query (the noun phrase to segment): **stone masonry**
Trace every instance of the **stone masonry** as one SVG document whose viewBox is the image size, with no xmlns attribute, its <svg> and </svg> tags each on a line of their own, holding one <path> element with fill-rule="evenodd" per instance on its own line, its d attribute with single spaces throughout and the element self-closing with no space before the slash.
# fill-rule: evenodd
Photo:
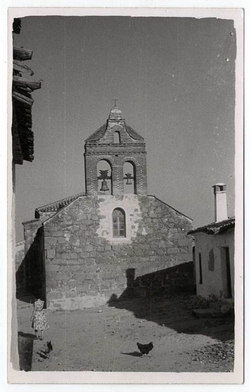
<svg viewBox="0 0 250 392">
<path fill-rule="evenodd" d="M 173 209 L 154 197 L 137 197 L 130 195 L 113 201 L 124 207 L 127 204 L 133 204 L 132 198 L 136 199 L 135 208 L 127 214 L 126 218 L 131 228 L 130 236 L 118 242 L 110 237 L 111 226 L 105 225 L 106 239 L 102 232 L 102 221 L 109 221 L 109 216 L 105 214 L 105 198 L 81 197 L 50 219 L 44 225 L 44 232 L 46 255 L 46 275 L 47 299 L 48 307 L 52 309 L 75 309 L 104 304 L 113 294 L 120 296 L 127 287 L 126 273 L 128 269 L 134 268 L 137 276 L 187 262 L 191 260 L 191 246 L 192 242 L 187 233 L 191 227 L 191 221 Z"/>
</svg>

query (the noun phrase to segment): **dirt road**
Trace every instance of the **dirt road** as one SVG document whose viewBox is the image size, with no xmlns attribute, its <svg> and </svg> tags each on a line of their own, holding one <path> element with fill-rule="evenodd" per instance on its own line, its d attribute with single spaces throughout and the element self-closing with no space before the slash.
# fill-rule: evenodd
<svg viewBox="0 0 250 392">
<path fill-rule="evenodd" d="M 234 323 L 232 317 L 223 318 L 201 319 L 195 318 L 192 313 L 192 307 L 196 297 L 184 296 L 179 296 L 171 298 L 142 298 L 119 301 L 99 308 L 76 311 L 61 311 L 53 312 L 45 311 L 50 326 L 49 330 L 45 331 L 44 341 L 38 341 L 33 339 L 34 332 L 31 328 L 30 319 L 33 307 L 19 301 L 18 312 L 19 341 L 32 340 L 33 357 L 30 361 L 32 371 L 112 371 L 135 372 L 228 372 L 233 371 L 233 345 Z M 153 341 L 154 347 L 149 357 L 141 357 L 137 347 L 136 342 L 146 343 Z M 46 358 L 42 358 L 39 352 L 50 339 L 54 349 Z"/>
</svg>

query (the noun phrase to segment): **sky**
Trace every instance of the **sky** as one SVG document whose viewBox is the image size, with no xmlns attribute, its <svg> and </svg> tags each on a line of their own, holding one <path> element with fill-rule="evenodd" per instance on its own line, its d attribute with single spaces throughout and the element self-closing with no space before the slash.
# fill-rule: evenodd
<svg viewBox="0 0 250 392">
<path fill-rule="evenodd" d="M 193 226 L 197 227 L 214 221 L 214 204 L 212 186 L 219 181 L 227 184 L 228 216 L 234 216 L 235 184 L 234 165 L 235 143 L 235 79 L 236 33 L 233 20 L 210 18 L 160 17 L 142 17 L 90 16 L 86 17 L 34 16 L 22 18 L 21 35 L 14 35 L 14 45 L 34 50 L 32 60 L 25 62 L 34 72 L 33 80 L 43 80 L 41 89 L 33 92 L 34 162 L 16 166 L 16 241 L 23 240 L 22 222 L 33 219 L 35 208 L 84 191 L 84 141 L 105 122 L 116 98 L 127 124 L 136 130 L 145 139 L 147 152 L 148 192 L 193 219 Z"/>
</svg>

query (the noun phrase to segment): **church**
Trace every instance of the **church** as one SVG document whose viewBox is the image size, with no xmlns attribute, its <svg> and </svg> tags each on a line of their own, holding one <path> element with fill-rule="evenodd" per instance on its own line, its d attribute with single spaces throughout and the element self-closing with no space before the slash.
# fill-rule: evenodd
<svg viewBox="0 0 250 392">
<path fill-rule="evenodd" d="M 157 198 L 147 194 L 147 156 L 144 138 L 126 123 L 120 110 L 115 103 L 111 110 L 107 122 L 85 140 L 84 160 L 85 164 L 85 192 L 40 207 L 35 210 L 35 219 L 24 223 L 25 256 L 23 262 L 23 275 L 27 290 L 45 299 L 47 308 L 52 310 L 67 309 L 79 309 L 104 305 L 113 297 L 119 298 L 125 290 L 141 277 L 189 262 L 192 258 L 192 237 L 187 234 L 192 228 L 192 220 Z"/>
</svg>

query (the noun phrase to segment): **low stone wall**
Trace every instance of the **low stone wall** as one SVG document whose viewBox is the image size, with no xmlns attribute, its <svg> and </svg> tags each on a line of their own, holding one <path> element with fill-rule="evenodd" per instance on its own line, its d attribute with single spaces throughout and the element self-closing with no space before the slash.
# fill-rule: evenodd
<svg viewBox="0 0 250 392">
<path fill-rule="evenodd" d="M 122 294 L 118 299 L 141 297 L 149 297 L 159 295 L 170 295 L 184 293 L 195 294 L 195 286 L 194 265 L 193 260 L 179 265 L 139 276 L 135 279 L 135 270 L 131 269 L 127 270 L 127 288 Z M 110 300 L 114 300 L 118 298 L 114 296 Z"/>
</svg>

